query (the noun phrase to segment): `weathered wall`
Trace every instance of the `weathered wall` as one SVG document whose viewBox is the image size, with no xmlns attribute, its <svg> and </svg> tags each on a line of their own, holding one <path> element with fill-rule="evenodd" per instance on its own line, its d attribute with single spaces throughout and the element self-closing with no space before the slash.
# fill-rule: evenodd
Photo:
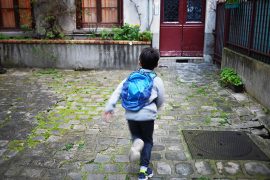
<svg viewBox="0 0 270 180">
<path fill-rule="evenodd" d="M 152 46 L 159 49 L 159 41 L 160 21 L 160 0 L 143 0 L 145 1 L 137 0 L 123 0 L 124 11 L 123 13 L 124 19 L 124 23 L 135 24 L 139 24 L 142 31 L 146 30 L 150 30 L 153 34 Z"/>
<path fill-rule="evenodd" d="M 236 71 L 242 78 L 244 82 L 246 90 L 250 94 L 254 97 L 264 105 L 270 109 L 270 95 L 269 97 L 270 89 L 270 65 L 260 62 L 254 59 L 236 52 L 232 50 L 226 48 L 225 47 L 223 51 L 222 64 L 222 68 L 226 67 L 230 67 L 236 70 Z"/>
<path fill-rule="evenodd" d="M 60 43 L 62 44 L 48 43 L 49 41 L 46 43 L 0 43 L 0 59 L 2 63 L 5 67 L 32 67 L 47 68 L 49 67 L 54 68 L 77 69 L 131 69 L 133 70 L 137 68 L 138 64 L 138 56 L 143 48 L 150 46 L 146 44 L 142 45 L 138 44 L 115 44 L 111 43 L 107 44 L 71 43 Z"/>
<path fill-rule="evenodd" d="M 160 0 L 143 0 L 145 1 L 137 0 L 123 0 L 123 22 L 134 25 L 136 24 L 140 25 L 141 31 L 150 30 L 153 34 L 153 47 L 159 48 L 159 40 L 160 18 Z M 63 13 L 59 19 L 62 19 L 59 23 L 64 32 L 69 33 L 73 33 L 76 29 L 76 7 L 75 0 L 65 0 L 66 5 L 69 12 Z M 36 25 L 37 32 L 42 33 L 44 32 L 44 27 L 43 29 L 42 24 L 46 15 L 47 11 L 52 5 L 45 0 L 40 0 L 34 4 L 34 13 Z"/>
<path fill-rule="evenodd" d="M 123 19 L 124 23 L 135 24 L 139 24 L 142 31 L 146 30 L 150 30 L 153 34 L 152 47 L 159 49 L 160 37 L 160 0 L 123 0 Z M 205 30 L 204 51 L 204 58 L 206 62 L 211 62 L 214 49 L 214 39 L 213 30 L 215 29 L 216 9 L 216 0 L 206 0 Z M 70 13 L 61 15 L 61 19 L 60 24 L 65 33 L 70 34 L 74 32 L 84 32 L 83 30 L 76 30 L 76 7 L 75 0 L 64 0 L 68 7 Z M 48 0 L 38 0 L 39 3 L 34 5 L 34 12 L 36 27 L 37 31 L 41 33 L 44 32 L 44 28 L 42 28 L 42 23 L 47 10 L 52 3 L 48 3 Z M 88 31 L 86 28 L 85 32 Z"/>
<path fill-rule="evenodd" d="M 64 6 L 62 6 L 63 10 L 60 12 L 54 12 L 53 14 L 57 15 L 60 20 L 59 19 L 59 24 L 63 31 L 67 33 L 72 33 L 75 29 L 76 31 L 76 7 L 75 0 L 64 0 Z M 44 29 L 44 20 L 48 14 L 48 11 L 51 11 L 55 8 L 51 8 L 56 6 L 58 5 L 54 4 L 54 0 L 37 0 L 34 4 L 33 9 L 35 21 L 35 27 L 38 33 L 39 33 L 43 34 L 45 30 Z"/>
<path fill-rule="evenodd" d="M 215 42 L 213 31 L 214 33 L 215 28 L 216 14 L 216 6 L 217 0 L 207 0 L 206 3 L 206 7 L 205 24 L 205 28 L 204 47 L 204 60 L 207 62 L 212 62 L 212 60 L 214 52 L 214 40 Z"/>
</svg>

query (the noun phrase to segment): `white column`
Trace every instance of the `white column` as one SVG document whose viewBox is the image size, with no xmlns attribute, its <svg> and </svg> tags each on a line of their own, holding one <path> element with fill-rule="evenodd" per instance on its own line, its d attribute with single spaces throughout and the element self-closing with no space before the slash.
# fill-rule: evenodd
<svg viewBox="0 0 270 180">
<path fill-rule="evenodd" d="M 204 60 L 207 62 L 212 62 L 212 60 L 214 52 L 214 36 L 213 31 L 215 30 L 216 14 L 216 6 L 217 0 L 208 0 L 206 1 L 206 5 L 205 24 L 205 28 L 204 47 Z"/>
<path fill-rule="evenodd" d="M 150 21 L 150 29 L 153 34 L 152 46 L 155 48 L 159 49 L 160 37 L 160 7 L 161 5 L 160 0 L 150 0 L 152 5 L 149 6 L 152 7 L 152 12 L 151 12 L 149 17 Z"/>
</svg>

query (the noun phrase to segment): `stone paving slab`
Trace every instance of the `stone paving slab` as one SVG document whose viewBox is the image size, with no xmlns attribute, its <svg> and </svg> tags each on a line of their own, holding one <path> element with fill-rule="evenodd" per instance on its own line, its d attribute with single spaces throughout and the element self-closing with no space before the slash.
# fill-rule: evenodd
<svg viewBox="0 0 270 180">
<path fill-rule="evenodd" d="M 116 107 L 115 115 L 111 123 L 106 123 L 101 119 L 101 114 L 110 95 L 121 80 L 131 72 L 125 70 L 111 71 L 70 71 L 49 69 L 45 70 L 35 69 L 9 69 L 7 74 L 0 76 L 0 179 L 94 179 L 120 179 L 130 180 L 137 179 L 136 175 L 139 169 L 139 163 L 130 163 L 127 156 L 131 144 L 128 130 L 124 116 L 124 112 L 120 104 Z M 163 179 L 174 180 L 197 179 L 203 180 L 212 179 L 270 179 L 270 162 L 244 160 L 238 161 L 208 160 L 192 159 L 191 155 L 186 144 L 181 131 L 194 129 L 203 130 L 230 130 L 247 132 L 257 145 L 270 157 L 270 148 L 268 123 L 269 116 L 264 112 L 264 108 L 253 99 L 245 93 L 237 94 L 221 87 L 218 83 L 218 70 L 214 65 L 208 64 L 180 63 L 168 62 L 163 60 L 156 73 L 164 80 L 166 92 L 166 102 L 155 124 L 154 143 L 151 166 L 155 174 L 152 179 Z"/>
</svg>

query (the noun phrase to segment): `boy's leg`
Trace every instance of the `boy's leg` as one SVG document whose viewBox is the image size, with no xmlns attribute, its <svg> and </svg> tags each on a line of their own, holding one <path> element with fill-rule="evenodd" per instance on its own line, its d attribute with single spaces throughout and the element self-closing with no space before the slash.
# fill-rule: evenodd
<svg viewBox="0 0 270 180">
<path fill-rule="evenodd" d="M 142 149 L 144 145 L 144 143 L 142 139 L 140 133 L 141 135 L 140 125 L 139 123 L 135 121 L 129 120 L 128 122 L 129 128 L 132 138 L 133 143 L 130 150 L 129 155 L 129 160 L 132 162 L 140 159 Z"/>
<path fill-rule="evenodd" d="M 150 121 L 146 121 L 140 122 L 141 137 L 144 142 L 144 146 L 142 150 L 141 155 L 140 165 L 146 167 L 148 167 L 150 161 L 152 148 L 153 146 L 153 137 L 154 125 L 154 121 L 152 120 Z"/>
<path fill-rule="evenodd" d="M 139 123 L 136 121 L 129 120 L 127 121 L 128 123 L 129 129 L 132 137 L 132 141 L 133 141 L 137 138 L 141 138 L 140 136 L 141 132 Z"/>
</svg>

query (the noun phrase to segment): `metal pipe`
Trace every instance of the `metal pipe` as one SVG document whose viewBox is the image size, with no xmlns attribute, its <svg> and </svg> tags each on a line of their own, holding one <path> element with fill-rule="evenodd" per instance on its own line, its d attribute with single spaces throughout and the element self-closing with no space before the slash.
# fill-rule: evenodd
<svg viewBox="0 0 270 180">
<path fill-rule="evenodd" d="M 150 15 L 149 16 L 150 11 L 149 8 L 150 4 L 149 6 L 149 0 L 147 2 L 147 30 L 150 30 L 150 23 L 149 25 L 150 19 L 149 21 Z"/>
</svg>

